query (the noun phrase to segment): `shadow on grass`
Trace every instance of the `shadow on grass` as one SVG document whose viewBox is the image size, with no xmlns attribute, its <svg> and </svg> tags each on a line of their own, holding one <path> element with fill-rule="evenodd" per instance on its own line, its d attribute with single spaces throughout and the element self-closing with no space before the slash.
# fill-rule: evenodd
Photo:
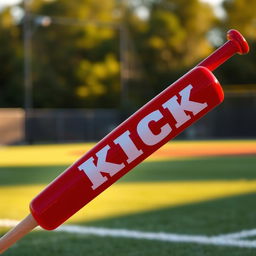
<svg viewBox="0 0 256 256">
<path fill-rule="evenodd" d="M 123 228 L 140 230 L 158 232 L 170 232 L 184 234 L 199 234 L 216 235 L 222 233 L 236 232 L 245 229 L 251 229 L 256 227 L 256 208 L 255 204 L 256 194 L 248 194 L 246 195 L 226 198 L 172 208 L 168 208 L 160 210 L 125 216 L 117 218 L 112 218 L 86 223 L 78 223 L 93 226 L 97 226 L 113 228 Z M 81 256 L 87 255 L 94 256 L 101 256 L 105 255 L 120 256 L 167 256 L 171 255 L 180 256 L 224 256 L 228 255 L 237 256 L 251 256 L 256 255 L 255 249 L 231 247 L 224 247 L 186 243 L 175 243 L 155 241 L 140 240 L 124 238 L 100 237 L 89 235 L 83 235 L 62 233 L 46 232 L 33 232 L 28 235 L 15 246 L 5 253 L 6 256 L 11 256 L 15 255 L 22 256 L 34 255 L 41 256 L 49 255 L 60 256 L 68 256 L 72 255 Z"/>
<path fill-rule="evenodd" d="M 252 229 L 256 228 L 256 192 L 244 195 L 229 197 L 201 202 L 188 204 L 181 206 L 172 207 L 149 211 L 136 214 L 131 214 L 119 217 L 110 218 L 94 221 L 77 223 L 85 225 L 114 228 L 132 229 L 155 232 L 167 232 L 189 234 L 218 235 L 221 233 L 227 233 L 238 232 L 245 229 Z"/>
<path fill-rule="evenodd" d="M 47 184 L 49 183 L 67 168 L 67 166 L 30 166 L 26 167 L 0 167 L 0 184 L 1 186 L 6 185 L 30 185 Z"/>
<path fill-rule="evenodd" d="M 256 163 L 256 156 L 237 156 L 235 157 L 215 157 L 207 158 L 173 161 L 144 162 L 125 175 L 119 182 L 132 182 L 136 181 L 141 182 L 145 181 L 146 182 L 151 181 L 151 182 L 183 180 L 195 180 L 246 179 L 256 179 L 256 173 L 255 169 Z M 0 185 L 28 185 L 47 184 L 50 182 L 68 167 L 62 165 L 60 166 L 10 167 L 0 167 Z"/>
</svg>

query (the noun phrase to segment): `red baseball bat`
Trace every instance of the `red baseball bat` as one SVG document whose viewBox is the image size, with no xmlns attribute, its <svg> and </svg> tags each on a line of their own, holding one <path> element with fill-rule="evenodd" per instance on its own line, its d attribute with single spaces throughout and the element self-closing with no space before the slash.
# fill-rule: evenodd
<svg viewBox="0 0 256 256">
<path fill-rule="evenodd" d="M 193 69 L 163 91 L 140 109 L 99 142 L 98 144 L 71 166 L 51 183 L 37 196 L 31 201 L 30 208 L 31 213 L 15 227 L 0 239 L 0 252 L 3 252 L 19 239 L 31 230 L 38 225 L 47 230 L 55 229 L 85 205 L 133 168 L 162 146 L 223 101 L 224 95 L 221 87 L 217 79 L 211 72 L 236 53 L 243 54 L 249 52 L 249 46 L 241 34 L 235 30 L 230 30 L 227 34 L 228 41 L 211 55 L 200 63 Z"/>
</svg>

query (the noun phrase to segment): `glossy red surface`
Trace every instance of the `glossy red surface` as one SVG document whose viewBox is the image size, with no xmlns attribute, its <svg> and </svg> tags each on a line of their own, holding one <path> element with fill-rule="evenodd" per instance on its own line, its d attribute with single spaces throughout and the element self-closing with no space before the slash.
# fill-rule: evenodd
<svg viewBox="0 0 256 256">
<path fill-rule="evenodd" d="M 243 54 L 249 52 L 249 46 L 241 34 L 235 30 L 230 30 L 227 35 L 229 41 L 200 63 L 196 67 L 170 86 L 144 106 L 104 138 L 93 148 L 58 177 L 33 200 L 30 205 L 31 212 L 34 217 L 40 226 L 49 230 L 56 228 L 94 198 L 115 182 L 154 152 L 199 119 L 216 106 L 222 102 L 223 98 L 223 92 L 221 87 L 217 80 L 211 72 L 236 53 Z M 91 160 L 91 166 L 97 166 L 96 173 L 103 183 L 97 182 L 94 184 L 92 168 L 88 171 L 88 166 L 81 171 L 80 167 Z M 139 128 L 142 122 L 156 112 L 162 117 L 156 121 L 146 122 L 145 130 Z M 127 132 L 130 134 L 128 140 L 124 142 L 123 147 L 119 144 L 115 144 L 115 140 Z M 123 166 L 120 170 L 112 176 L 105 166 L 114 166 L 114 165 Z M 192 106 L 194 102 L 204 107 L 198 112 L 193 111 L 187 106 Z M 98 153 L 107 147 L 110 148 L 103 162 Z M 167 127 L 170 131 L 159 139 L 159 134 L 163 134 L 163 127 Z M 129 161 L 134 151 L 140 152 L 137 157 Z M 172 110 L 166 108 L 166 104 L 174 99 L 174 105 L 169 105 Z M 106 164 L 102 170 L 98 166 L 105 161 Z M 178 123 L 182 117 L 184 122 Z M 145 137 L 146 133 L 150 138 Z M 189 99 L 185 97 L 189 94 Z M 130 152 L 130 156 L 126 152 Z"/>
<path fill-rule="evenodd" d="M 170 86 L 144 106 L 103 139 L 93 148 L 58 177 L 31 202 L 30 207 L 32 214 L 40 226 L 49 230 L 54 229 L 65 221 L 85 205 L 141 162 L 163 145 L 176 136 L 193 123 L 199 119 L 216 106 L 222 102 L 223 98 L 223 92 L 221 87 L 214 75 L 206 68 L 202 67 L 196 67 Z M 78 169 L 80 165 L 93 156 L 95 163 L 98 161 L 96 153 L 107 145 L 111 146 L 107 156 L 107 161 L 118 164 L 124 163 L 125 167 L 114 175 L 101 174 L 107 176 L 107 181 L 93 191 L 92 187 L 92 183 L 86 174 Z M 163 104 L 173 97 L 177 96 L 179 102 L 181 99 L 180 92 L 191 84 L 192 87 L 189 100 L 200 103 L 206 103 L 206 107 L 195 115 L 191 112 L 186 110 L 187 115 L 189 115 L 190 119 L 177 128 L 177 121 L 171 113 L 167 109 L 163 107 Z M 154 134 L 158 134 L 162 127 L 167 124 L 172 128 L 170 133 L 160 141 L 153 145 L 146 145 L 138 133 L 138 123 L 148 115 L 157 110 L 161 112 L 163 118 L 157 122 L 151 122 L 148 126 Z M 112 142 L 127 130 L 130 132 L 130 136 L 137 148 L 143 152 L 140 156 L 130 163 L 127 160 L 127 156 L 119 145 Z"/>
<path fill-rule="evenodd" d="M 208 57 L 198 64 L 197 66 L 203 66 L 207 68 L 211 71 L 213 71 L 222 64 L 235 54 L 237 53 L 241 54 L 245 54 L 249 52 L 249 46 L 244 37 L 236 30 L 233 29 L 228 31 L 227 36 L 228 41 L 225 44 L 219 48 Z"/>
</svg>

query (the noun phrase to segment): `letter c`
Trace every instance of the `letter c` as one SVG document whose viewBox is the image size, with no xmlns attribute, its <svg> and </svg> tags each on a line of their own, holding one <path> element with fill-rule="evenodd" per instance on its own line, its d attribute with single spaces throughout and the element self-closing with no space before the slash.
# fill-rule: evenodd
<svg viewBox="0 0 256 256">
<path fill-rule="evenodd" d="M 165 137 L 169 135 L 172 130 L 169 124 L 165 124 L 165 125 L 161 127 L 161 129 L 160 133 L 156 135 L 152 133 L 152 132 L 149 127 L 149 123 L 152 121 L 156 122 L 163 118 L 163 117 L 162 113 L 158 110 L 156 110 L 143 118 L 138 124 L 137 129 L 138 134 L 142 140 L 146 145 L 152 146 L 163 140 Z"/>
</svg>

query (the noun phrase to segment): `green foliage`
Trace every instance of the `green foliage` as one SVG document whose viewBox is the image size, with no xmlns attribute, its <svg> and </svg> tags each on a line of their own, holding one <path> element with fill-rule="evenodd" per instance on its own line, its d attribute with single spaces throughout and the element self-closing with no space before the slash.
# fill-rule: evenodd
<svg viewBox="0 0 256 256">
<path fill-rule="evenodd" d="M 151 98 L 209 54 L 214 49 L 207 38 L 208 32 L 215 27 L 224 34 L 230 28 L 238 28 L 251 42 L 252 48 L 255 48 L 255 1 L 241 0 L 226 0 L 223 5 L 227 14 L 224 20 L 218 20 L 215 16 L 211 6 L 198 0 L 171 0 L 131 1 L 123 2 L 112 0 L 95 1 L 91 0 L 57 0 L 53 1 L 36 0 L 30 1 L 30 11 L 41 16 L 32 16 L 30 22 L 32 33 L 32 67 L 33 99 L 34 107 L 53 108 L 120 107 L 122 103 L 129 109 L 135 109 Z M 23 19 L 17 22 L 10 8 L 0 10 L 0 107 L 22 107 L 24 90 L 23 79 Z M 219 73 L 225 83 L 252 83 L 255 78 L 255 56 L 249 55 L 240 59 L 235 59 L 225 66 Z M 148 11 L 148 18 L 140 17 L 138 10 L 143 5 Z M 54 17 L 49 24 L 40 23 L 40 17 L 45 16 Z M 233 69 L 237 70 L 234 75 Z"/>
<path fill-rule="evenodd" d="M 33 65 L 35 69 L 34 83 L 35 87 L 34 91 L 35 103 L 37 107 L 99 107 L 117 107 L 119 102 L 117 100 L 119 91 L 118 35 L 115 28 L 105 23 L 112 22 L 112 14 L 114 7 L 114 1 L 104 1 L 99 4 L 94 1 L 81 1 L 54 1 L 43 5 L 35 11 L 57 17 L 59 16 L 75 18 L 84 22 L 79 25 L 71 20 L 67 20 L 67 25 L 53 24 L 48 27 L 39 27 L 35 33 L 33 43 L 34 61 Z"/>
<path fill-rule="evenodd" d="M 255 24 L 256 20 L 256 15 L 255 11 L 256 7 L 256 1 L 244 0 L 225 0 L 223 4 L 223 6 L 225 10 L 227 15 L 225 19 L 225 22 L 224 27 L 230 28 L 234 28 L 238 30 L 248 39 L 256 41 L 256 28 Z"/>
<path fill-rule="evenodd" d="M 22 75 L 22 52 L 21 33 L 20 28 L 16 26 L 13 19 L 11 15 L 10 9 L 6 9 L 1 12 L 0 18 L 0 61 L 1 65 L 0 72 L 0 107 L 16 107 L 21 105 L 23 100 L 21 96 L 22 94 L 22 86 L 23 80 Z"/>
<path fill-rule="evenodd" d="M 142 63 L 144 73 L 143 80 L 147 82 L 146 98 L 147 100 L 165 88 L 169 84 L 183 74 L 202 58 L 209 54 L 212 48 L 206 36 L 215 23 L 215 19 L 212 8 L 198 0 L 189 1 L 175 0 L 177 1 L 162 0 L 160 1 L 155 1 L 148 6 L 150 13 L 149 18 L 144 24 L 140 22 L 140 27 L 137 22 L 130 22 L 130 29 L 136 43 L 138 57 Z M 133 20 L 129 15 L 129 20 Z M 152 92 L 149 95 L 148 91 Z"/>
<path fill-rule="evenodd" d="M 223 3 L 223 7 L 225 11 L 226 15 L 220 24 L 220 29 L 222 32 L 225 40 L 226 33 L 229 29 L 233 28 L 238 30 L 242 33 L 249 43 L 251 49 L 249 54 L 239 58 L 239 56 L 236 56 L 223 65 L 221 69 L 217 71 L 217 75 L 222 78 L 222 83 L 227 84 L 255 84 L 256 75 L 255 71 L 256 67 L 256 57 L 255 53 L 256 45 L 256 12 L 255 14 L 256 3 L 255 1 L 243 0 L 225 0 Z"/>
</svg>

